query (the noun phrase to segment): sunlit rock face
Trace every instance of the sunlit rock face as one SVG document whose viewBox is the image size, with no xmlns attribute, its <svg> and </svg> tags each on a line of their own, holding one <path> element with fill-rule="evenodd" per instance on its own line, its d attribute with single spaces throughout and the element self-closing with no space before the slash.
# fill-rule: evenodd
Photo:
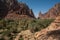
<svg viewBox="0 0 60 40">
<path fill-rule="evenodd" d="M 14 40 L 20 40 L 18 39 L 23 38 L 25 40 L 35 40 L 34 35 L 30 30 L 24 30 L 26 31 L 22 31 L 19 33 L 18 34 Z"/>
<path fill-rule="evenodd" d="M 20 3 L 16 0 L 0 0 L 0 11 L 1 9 L 0 14 L 0 18 L 11 19 L 18 19 L 26 17 L 29 18 L 30 17 L 31 18 L 35 18 L 35 17 L 31 9 L 29 9 L 29 8 L 25 3 L 21 3 L 20 1 Z"/>
<path fill-rule="evenodd" d="M 50 9 L 49 10 L 49 11 L 43 14 L 41 13 L 39 13 L 40 17 L 39 15 L 38 18 L 43 19 L 55 19 L 60 13 L 60 3 L 56 4 L 55 5 L 55 6 Z M 43 16 L 42 17 L 42 15 L 43 15 Z"/>
<path fill-rule="evenodd" d="M 55 21 L 50 24 L 47 28 L 43 29 L 39 32 L 36 32 L 34 38 L 35 36 L 36 40 L 60 40 L 60 16 L 59 16 L 57 17 L 56 17 Z"/>
</svg>

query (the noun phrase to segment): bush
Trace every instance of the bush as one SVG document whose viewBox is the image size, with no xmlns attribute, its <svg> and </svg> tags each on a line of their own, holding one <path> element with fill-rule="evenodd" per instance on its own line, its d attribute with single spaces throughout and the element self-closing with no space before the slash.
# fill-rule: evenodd
<svg viewBox="0 0 60 40">
<path fill-rule="evenodd" d="M 42 29 L 47 27 L 47 25 L 48 27 L 50 23 L 53 22 L 53 19 L 43 19 L 45 20 L 41 19 L 26 19 L 14 20 L 7 20 L 4 19 L 0 20 L 0 30 L 1 38 L 3 38 L 5 36 L 9 38 L 9 40 L 13 40 L 13 37 L 14 39 L 17 34 L 18 33 L 22 31 L 23 30 L 28 30 L 26 29 L 31 30 L 31 32 L 36 32 L 41 30 Z M 22 40 L 24 39 L 19 39 Z"/>
<path fill-rule="evenodd" d="M 47 25 L 48 27 L 50 23 L 53 22 L 54 19 L 34 19 L 36 20 L 32 20 L 29 24 L 28 27 L 30 27 L 28 28 L 32 30 L 30 31 L 37 32 L 35 31 L 40 31 L 42 29 L 47 27 Z"/>
</svg>

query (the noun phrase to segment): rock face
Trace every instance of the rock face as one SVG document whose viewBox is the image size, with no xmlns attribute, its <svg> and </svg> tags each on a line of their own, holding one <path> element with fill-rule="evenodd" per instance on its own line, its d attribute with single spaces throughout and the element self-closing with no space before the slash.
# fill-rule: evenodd
<svg viewBox="0 0 60 40">
<path fill-rule="evenodd" d="M 40 12 L 39 11 L 38 19 L 42 18 L 43 19 L 44 18 L 44 14 L 43 14 Z"/>
<path fill-rule="evenodd" d="M 19 33 L 18 34 L 14 40 L 19 40 L 19 38 L 23 38 L 25 40 L 35 40 L 33 33 L 32 34 L 30 30 L 24 30 L 26 31 L 22 31 Z"/>
<path fill-rule="evenodd" d="M 51 23 L 51 25 L 44 29 L 39 32 L 36 32 L 35 35 L 36 40 L 60 40 L 60 16 L 58 16 L 55 21 Z"/>
<path fill-rule="evenodd" d="M 0 11 L 1 9 L 0 14 L 0 18 L 13 19 L 19 19 L 25 17 L 29 17 L 27 18 L 31 17 L 29 18 L 35 18 L 35 17 L 31 9 L 29 9 L 29 8 L 26 4 L 22 3 L 20 3 L 16 0 L 0 0 Z"/>
<path fill-rule="evenodd" d="M 0 0 L 0 18 L 4 18 L 8 13 L 10 10 L 16 10 L 14 9 L 18 7 L 15 6 L 19 6 L 17 4 L 17 0 Z"/>
<path fill-rule="evenodd" d="M 54 19 L 59 15 L 60 11 L 60 3 L 57 4 L 47 12 L 43 14 L 41 13 L 40 12 L 38 18 L 43 19 L 52 19 L 50 18 Z"/>
<path fill-rule="evenodd" d="M 0 0 L 0 18 L 1 18 L 5 17 L 7 13 L 7 8 L 8 10 L 7 6 L 6 6 L 4 1 L 2 0 Z M 3 13 L 3 14 L 2 15 L 2 13 Z"/>
</svg>

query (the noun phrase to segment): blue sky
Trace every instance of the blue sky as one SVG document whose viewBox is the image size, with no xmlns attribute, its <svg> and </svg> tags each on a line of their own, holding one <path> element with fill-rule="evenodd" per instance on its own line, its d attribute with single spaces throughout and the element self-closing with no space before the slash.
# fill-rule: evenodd
<svg viewBox="0 0 60 40">
<path fill-rule="evenodd" d="M 52 8 L 56 3 L 60 3 L 60 0 L 19 0 L 17 1 L 25 3 L 30 7 L 28 8 L 32 9 L 36 17 L 38 15 L 40 11 L 43 13 L 47 12 L 50 8 Z"/>
</svg>

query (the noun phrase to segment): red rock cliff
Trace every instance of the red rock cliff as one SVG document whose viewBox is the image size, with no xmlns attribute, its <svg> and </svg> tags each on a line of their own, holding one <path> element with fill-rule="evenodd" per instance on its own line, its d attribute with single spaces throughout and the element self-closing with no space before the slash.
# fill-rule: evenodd
<svg viewBox="0 0 60 40">
<path fill-rule="evenodd" d="M 54 19 L 59 15 L 60 11 L 60 3 L 57 4 L 53 7 L 50 9 L 49 10 L 49 11 L 43 14 L 40 14 L 39 12 L 40 17 L 39 15 L 39 18 L 44 19 L 52 19 L 50 18 Z M 43 16 L 42 17 L 42 15 L 43 15 Z"/>
</svg>

